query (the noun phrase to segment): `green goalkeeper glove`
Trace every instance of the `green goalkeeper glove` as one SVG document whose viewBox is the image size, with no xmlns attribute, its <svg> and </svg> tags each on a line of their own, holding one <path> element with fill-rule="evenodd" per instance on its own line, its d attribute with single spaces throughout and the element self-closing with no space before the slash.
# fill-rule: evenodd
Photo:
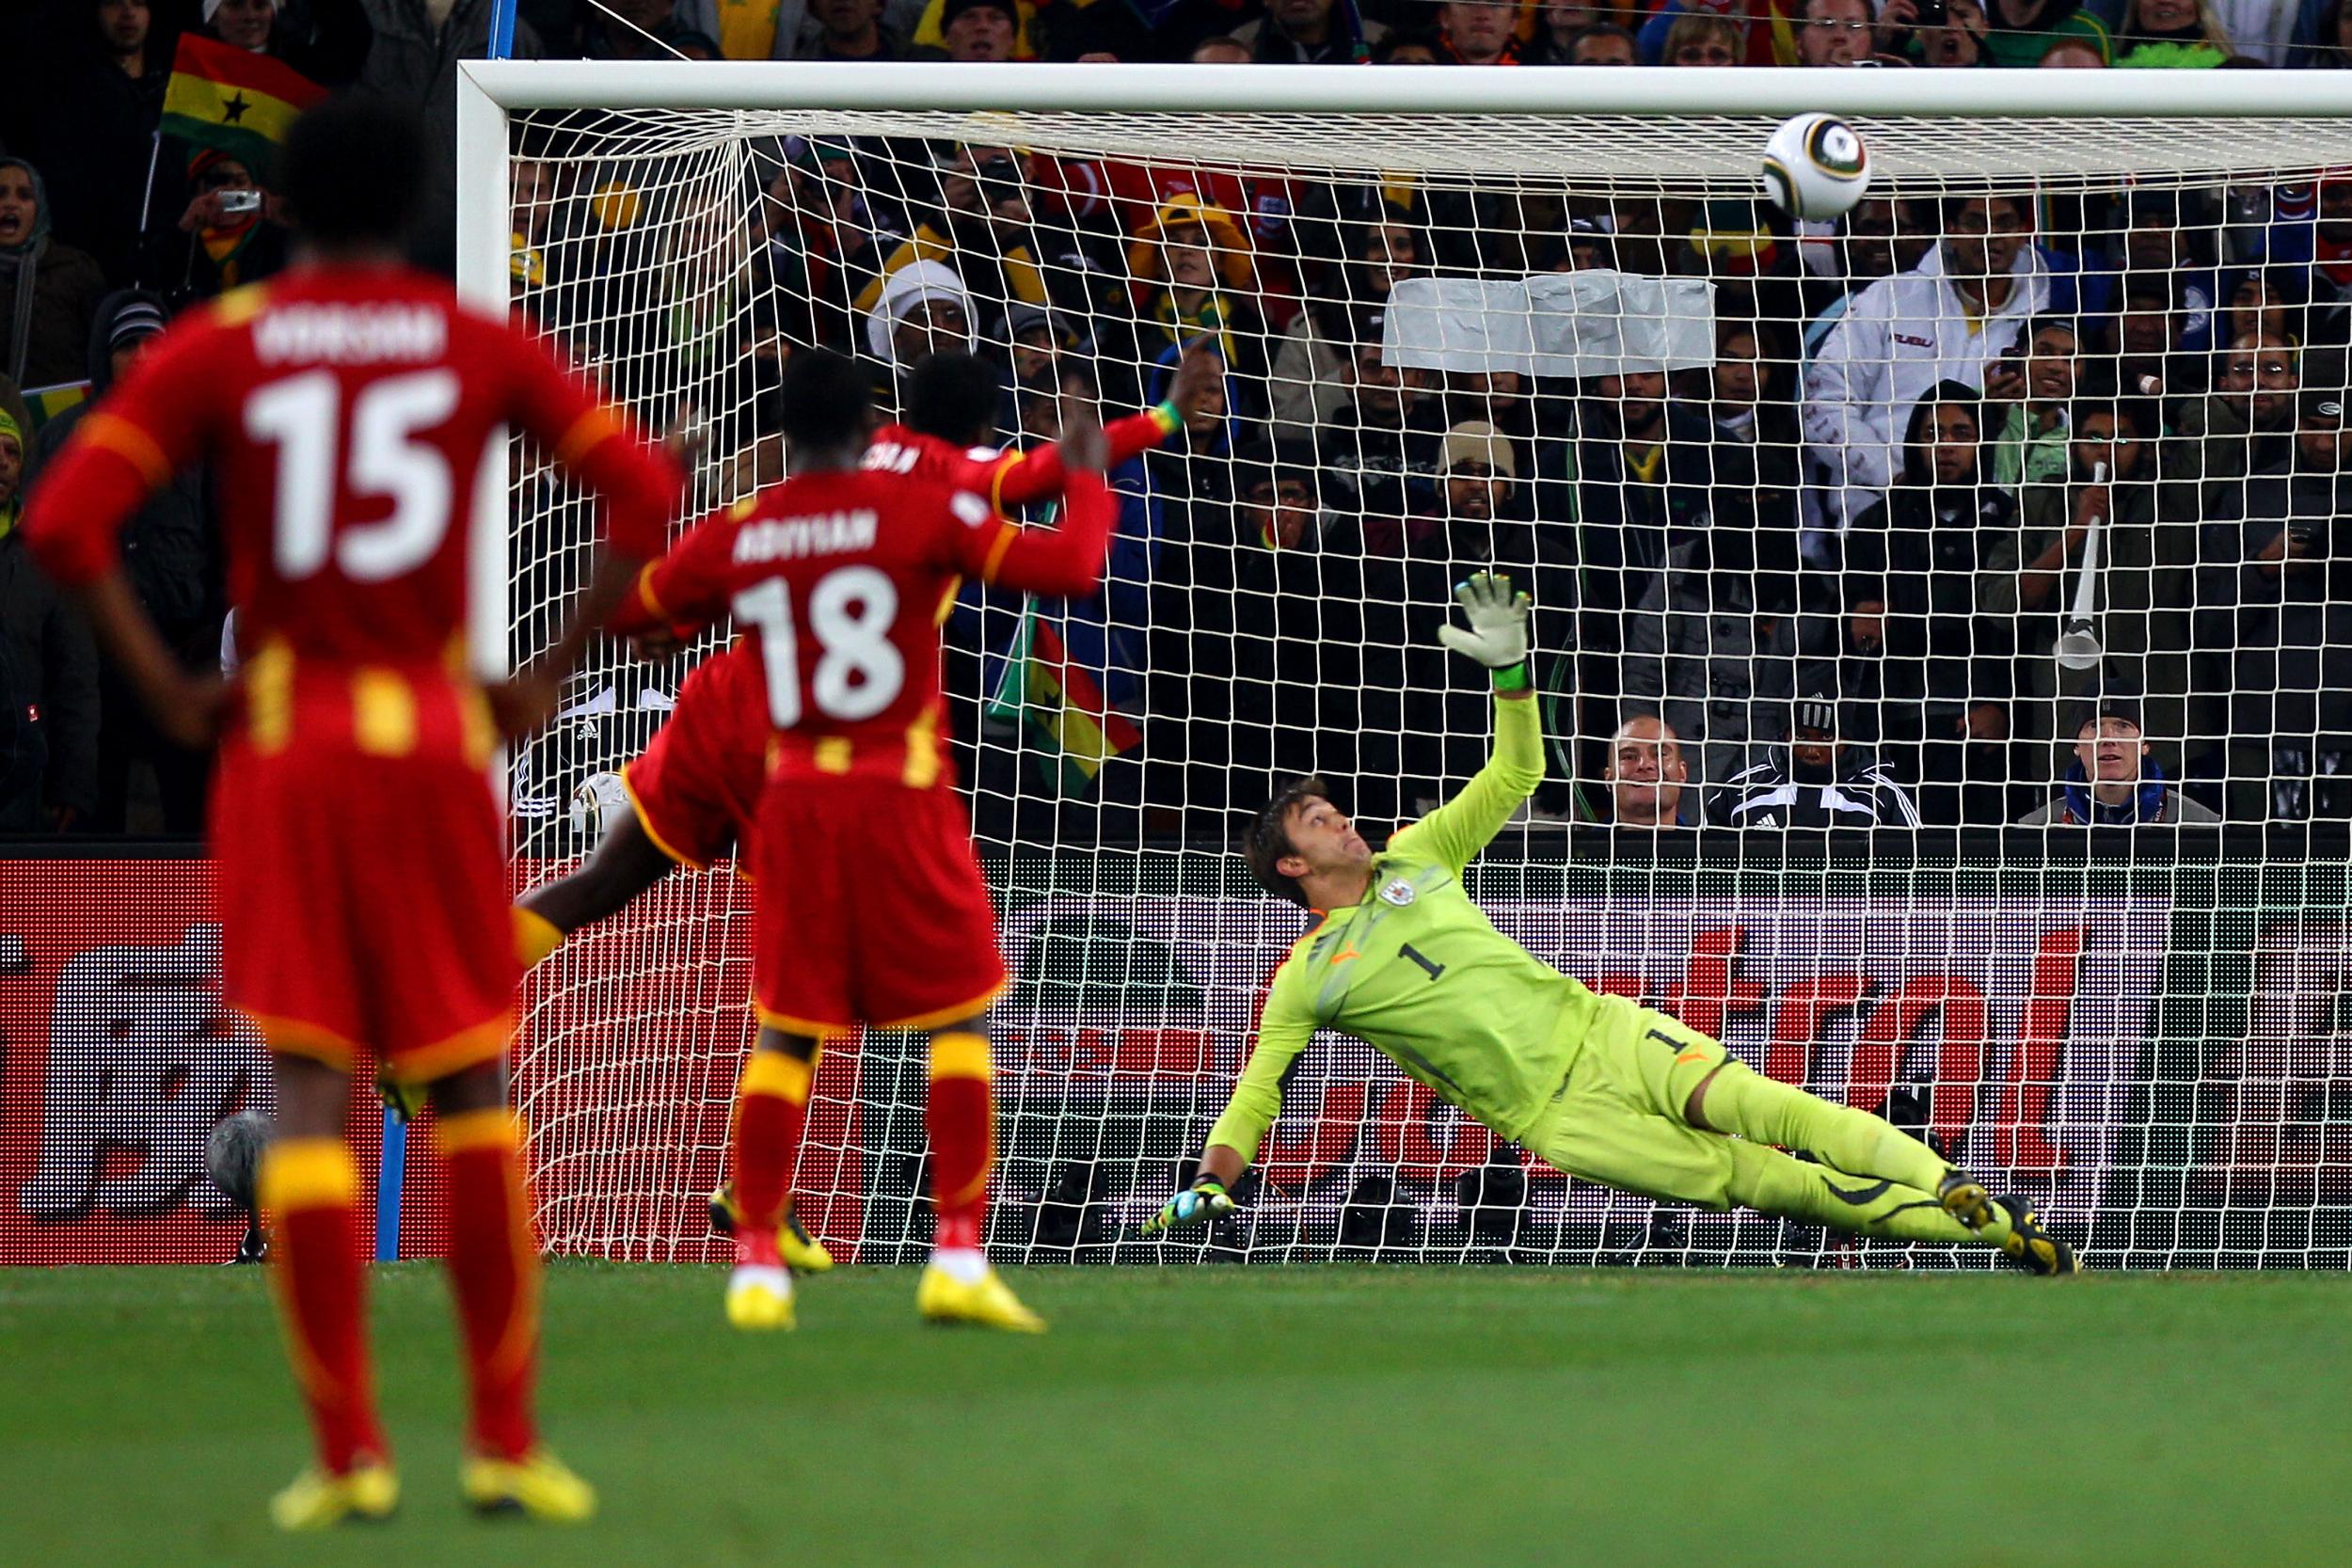
<svg viewBox="0 0 2352 1568">
<path fill-rule="evenodd" d="M 1526 593 L 1514 594 L 1508 575 L 1480 572 L 1455 587 L 1454 596 L 1470 624 L 1467 630 L 1449 624 L 1438 628 L 1438 637 L 1447 648 L 1475 659 L 1491 669 L 1497 689 L 1516 689 L 1525 686 L 1530 644 L 1529 626 L 1530 600 Z"/>
<path fill-rule="evenodd" d="M 1219 1219 L 1234 1212 L 1235 1204 L 1221 1183 L 1211 1178 L 1202 1178 L 1189 1189 L 1180 1192 L 1151 1220 L 1142 1227 L 1142 1233 L 1148 1235 L 1164 1232 L 1179 1227 Z"/>
</svg>

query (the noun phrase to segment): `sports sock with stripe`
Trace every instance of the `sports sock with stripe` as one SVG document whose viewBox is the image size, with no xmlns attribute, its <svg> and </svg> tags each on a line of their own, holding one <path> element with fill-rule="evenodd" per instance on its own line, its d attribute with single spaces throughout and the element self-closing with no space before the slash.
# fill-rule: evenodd
<svg viewBox="0 0 2352 1568">
<path fill-rule="evenodd" d="M 735 1196 L 743 1226 L 755 1232 L 772 1232 L 781 1223 L 801 1139 L 815 1063 L 786 1052 L 755 1048 L 742 1073 L 736 1100 L 733 1159 Z"/>
<path fill-rule="evenodd" d="M 280 1137 L 265 1148 L 257 1176 L 260 1204 L 272 1217 L 275 1232 L 270 1259 L 291 1360 L 310 1414 L 324 1469 L 342 1475 L 359 1458 L 388 1456 L 375 1408 L 364 1317 L 364 1277 L 356 1235 L 357 1169 L 351 1153 L 339 1137 Z"/>
<path fill-rule="evenodd" d="M 502 1107 L 458 1113 L 438 1122 L 437 1132 L 446 1174 L 449 1239 L 447 1263 L 460 1317 L 470 1395 L 469 1443 L 475 1451 L 490 1457 L 516 1459 L 529 1453 L 537 1441 L 532 1408 L 538 1335 L 541 1265 L 520 1168 L 516 1118 Z"/>
<path fill-rule="evenodd" d="M 1884 1179 L 1858 1178 L 1752 1142 L 1729 1140 L 1735 1169 L 1727 1193 L 1734 1202 L 1763 1212 L 1883 1239 L 1997 1246 L 2009 1230 L 2006 1215 L 1996 1208 L 1994 1221 L 1982 1232 L 1973 1231 L 1944 1209 L 1932 1192 Z"/>
<path fill-rule="evenodd" d="M 1932 1148 L 1873 1114 L 1834 1103 L 1758 1073 L 1734 1059 L 1708 1082 L 1702 1107 L 1706 1124 L 1714 1131 L 1736 1133 L 1751 1142 L 1802 1151 L 1847 1175 L 1888 1180 L 1932 1193 L 1950 1167 Z"/>
<path fill-rule="evenodd" d="M 993 1155 L 992 1064 L 988 1037 L 968 1030 L 934 1034 L 930 1044 L 930 1079 L 926 1120 L 933 1159 L 932 1177 L 937 1216 L 935 1246 L 941 1251 L 977 1249 L 981 1246 Z"/>
</svg>

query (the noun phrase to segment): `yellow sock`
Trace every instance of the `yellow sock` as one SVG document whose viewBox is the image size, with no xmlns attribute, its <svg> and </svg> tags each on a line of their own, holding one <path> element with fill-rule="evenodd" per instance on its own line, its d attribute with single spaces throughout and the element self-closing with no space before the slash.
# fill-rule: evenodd
<svg viewBox="0 0 2352 1568">
<path fill-rule="evenodd" d="M 517 956 L 525 971 L 533 968 L 558 948 L 565 939 L 566 933 L 536 911 L 518 906 L 512 911 L 514 935 Z"/>
</svg>

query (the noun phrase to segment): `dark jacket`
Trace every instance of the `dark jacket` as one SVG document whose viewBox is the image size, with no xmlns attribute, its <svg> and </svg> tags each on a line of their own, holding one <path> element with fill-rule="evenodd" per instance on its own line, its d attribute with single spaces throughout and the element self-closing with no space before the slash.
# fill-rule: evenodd
<svg viewBox="0 0 2352 1568">
<path fill-rule="evenodd" d="M 97 261 L 86 252 L 58 243 L 50 232 L 51 214 L 45 182 L 31 164 L 18 158 L 0 158 L 0 166 L 16 166 L 32 173 L 37 216 L 31 236 L 12 252 L 0 253 L 0 375 L 12 376 L 21 388 L 29 389 L 82 380 L 85 344 L 95 306 L 105 292 L 105 280 Z M 30 310 L 20 310 L 20 294 L 30 288 Z"/>
<path fill-rule="evenodd" d="M 36 96 L 40 104 L 35 155 L 54 198 L 53 226 L 65 243 L 91 256 L 108 283 L 128 281 L 136 253 L 142 213 L 167 227 L 186 200 L 184 183 L 171 172 L 169 151 L 154 174 L 159 190 L 151 202 L 149 184 L 155 133 L 170 71 L 168 40 L 151 50 L 143 76 L 129 77 L 96 47 L 76 36 L 40 74 Z M 76 34 L 88 34 L 95 7 L 85 0 L 72 9 Z M 155 9 L 154 32 L 161 35 L 167 27 L 162 7 Z"/>
<path fill-rule="evenodd" d="M 1868 751 L 1849 746 L 1840 753 L 1834 782 L 1800 782 L 1795 776 L 1787 746 L 1770 748 L 1762 760 L 1736 774 L 1707 810 L 1709 823 L 1745 830 L 1915 828 L 1921 824 L 1917 808 L 1906 791 L 1879 767 Z"/>
<path fill-rule="evenodd" d="M 141 604 L 165 639 L 193 669 L 216 665 L 222 601 L 215 522 L 203 469 L 192 468 L 179 474 L 133 516 L 122 533 L 122 562 Z M 86 414 L 102 400 L 112 382 L 112 358 L 107 341 L 112 321 L 121 309 L 135 302 L 162 303 L 153 293 L 126 290 L 107 296 L 102 303 L 87 346 L 86 372 L 93 383 L 93 398 L 53 418 L 34 437 L 27 454 L 27 485 L 56 456 Z"/>
<path fill-rule="evenodd" d="M 10 683 L 1 695 L 10 721 L 0 725 L 0 736 L 13 735 L 11 751 L 0 757 L 0 823 L 8 832 L 44 831 L 43 807 L 67 806 L 87 816 L 95 807 L 99 706 L 96 654 L 87 626 L 34 562 L 19 529 L 0 538 L 0 679 Z"/>
<path fill-rule="evenodd" d="M 2002 700 L 2010 694 L 2010 628 L 1999 619 L 1978 612 L 1979 573 L 2015 531 L 2014 498 L 1989 483 L 1986 449 L 1980 448 L 1977 474 L 1949 488 L 1937 485 L 1924 434 L 1934 407 L 1944 403 L 1978 401 L 1972 389 L 1946 381 L 1919 401 L 1907 426 L 1903 470 L 1885 497 L 1860 514 L 1843 540 L 1842 594 L 1847 611 L 1872 600 L 1884 606 L 1884 642 L 1879 657 L 1878 696 L 1891 702 L 1967 705 Z"/>
</svg>

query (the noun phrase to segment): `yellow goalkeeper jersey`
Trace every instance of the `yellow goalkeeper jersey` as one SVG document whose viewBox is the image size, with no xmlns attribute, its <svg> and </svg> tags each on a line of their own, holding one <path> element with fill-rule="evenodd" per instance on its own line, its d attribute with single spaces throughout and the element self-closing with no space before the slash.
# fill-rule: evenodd
<svg viewBox="0 0 2352 1568">
<path fill-rule="evenodd" d="M 1597 995 L 1497 930 L 1461 887 L 1461 873 L 1543 778 L 1542 736 L 1535 701 L 1497 701 L 1496 745 L 1489 761 L 1454 799 L 1394 835 L 1373 864 L 1368 895 L 1356 907 L 1330 911 L 1293 948 L 1275 975 L 1253 1050 L 1233 1095 L 1206 1140 L 1253 1160 L 1264 1132 L 1280 1112 L 1280 1082 L 1317 1028 L 1334 1029 L 1360 1039 L 1395 1060 L 1405 1072 L 1507 1139 L 1518 1136 L 1554 1095 L 1597 1004 Z"/>
</svg>

